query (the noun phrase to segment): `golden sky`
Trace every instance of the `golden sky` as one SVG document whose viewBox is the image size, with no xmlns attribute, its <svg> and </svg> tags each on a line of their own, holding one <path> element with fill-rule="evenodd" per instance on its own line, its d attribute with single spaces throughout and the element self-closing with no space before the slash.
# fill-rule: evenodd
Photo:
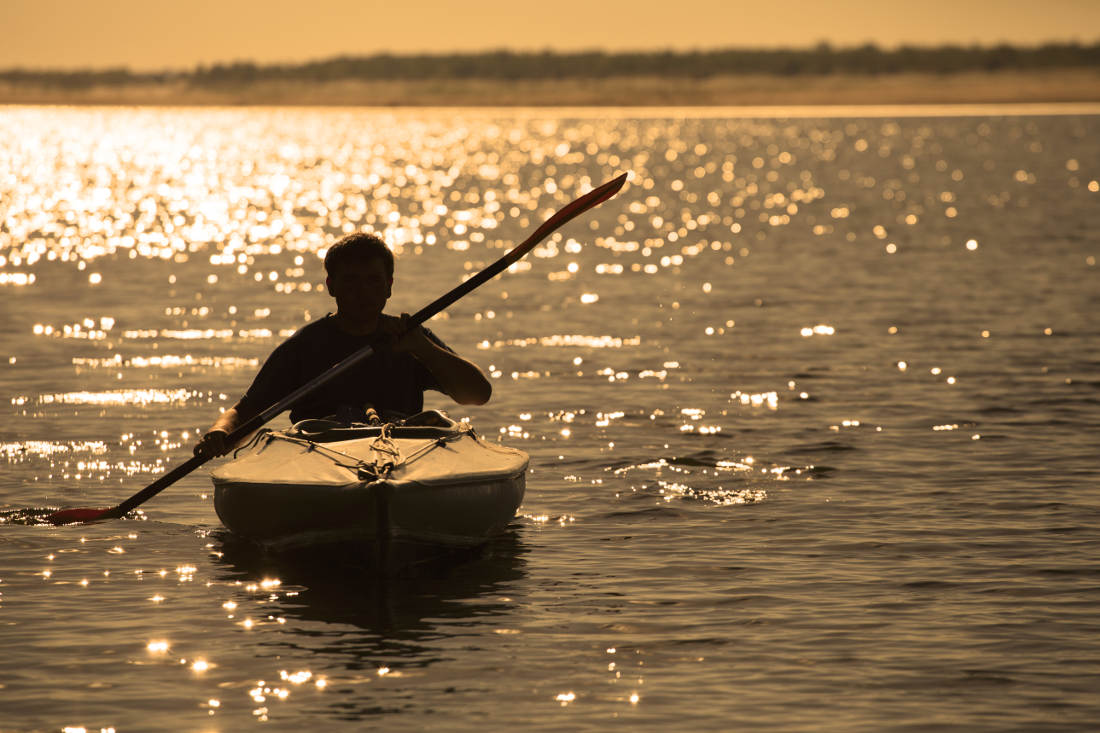
<svg viewBox="0 0 1100 733">
<path fill-rule="evenodd" d="M 842 46 L 870 41 L 887 48 L 902 44 L 978 43 L 986 45 L 1004 41 L 1019 44 L 1077 40 L 1090 43 L 1100 40 L 1100 0 L 757 0 L 552 0 L 542 4 L 529 0 L 135 0 L 0 0 L 0 68 L 97 68 L 127 66 L 135 70 L 189 69 L 197 65 L 246 59 L 262 63 L 297 62 L 340 55 L 464 51 L 506 48 L 517 50 L 633 50 L 787 46 L 806 47 L 823 40 Z"/>
</svg>

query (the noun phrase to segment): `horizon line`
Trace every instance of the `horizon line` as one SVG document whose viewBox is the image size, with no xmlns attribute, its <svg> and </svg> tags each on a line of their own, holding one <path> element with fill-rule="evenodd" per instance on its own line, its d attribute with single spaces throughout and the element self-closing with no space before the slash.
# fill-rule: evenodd
<svg viewBox="0 0 1100 733">
<path fill-rule="evenodd" d="M 824 39 L 810 45 L 742 46 L 717 46 L 713 47 L 629 49 L 611 50 L 596 48 L 568 50 L 556 50 L 552 48 L 526 49 L 503 47 L 489 47 L 479 51 L 439 51 L 405 52 L 382 51 L 362 54 L 341 53 L 299 60 L 260 62 L 242 58 L 196 63 L 188 67 L 168 67 L 137 69 L 129 65 L 53 67 L 9 66 L 0 68 L 0 74 L 22 73 L 33 74 L 89 74 L 122 73 L 141 76 L 197 74 L 210 69 L 250 66 L 260 69 L 298 68 L 344 60 L 373 60 L 377 59 L 410 60 L 474 58 L 502 55 L 525 57 L 549 56 L 562 58 L 601 55 L 605 57 L 670 56 L 683 58 L 693 56 L 732 53 L 768 55 L 775 54 L 845 53 L 859 51 L 872 51 L 888 55 L 908 51 L 989 51 L 1005 49 L 1017 52 L 1037 52 L 1045 49 L 1068 48 L 1100 51 L 1100 35 L 1095 41 L 1065 40 L 1050 40 L 1025 44 L 1003 41 L 988 43 L 942 43 L 938 44 L 904 43 L 880 45 L 871 40 L 862 43 L 834 44 Z"/>
</svg>

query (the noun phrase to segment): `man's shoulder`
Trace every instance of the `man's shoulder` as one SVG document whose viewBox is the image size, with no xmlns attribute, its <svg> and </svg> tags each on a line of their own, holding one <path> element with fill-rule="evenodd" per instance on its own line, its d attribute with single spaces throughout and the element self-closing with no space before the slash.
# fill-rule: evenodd
<svg viewBox="0 0 1100 733">
<path fill-rule="evenodd" d="M 317 348 L 319 344 L 327 343 L 331 340 L 335 327 L 334 320 L 330 314 L 306 324 L 298 329 L 277 346 L 274 353 L 287 354 Z"/>
<path fill-rule="evenodd" d="M 292 341 L 301 342 L 305 342 L 319 338 L 326 338 L 330 337 L 332 333 L 338 329 L 334 319 L 331 313 L 305 324 L 288 337 L 284 343 Z"/>
</svg>

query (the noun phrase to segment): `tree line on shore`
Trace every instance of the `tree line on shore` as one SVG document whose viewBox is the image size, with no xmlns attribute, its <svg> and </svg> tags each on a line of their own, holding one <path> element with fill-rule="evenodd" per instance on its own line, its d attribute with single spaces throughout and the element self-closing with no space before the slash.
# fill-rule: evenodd
<svg viewBox="0 0 1100 733">
<path fill-rule="evenodd" d="M 506 81 L 583 79 L 636 76 L 696 79 L 728 75 L 762 74 L 786 76 L 842 74 L 871 75 L 913 72 L 939 74 L 1079 68 L 1100 69 L 1100 44 L 1052 43 L 1028 48 L 1009 45 L 880 48 L 872 44 L 838 49 L 824 43 L 809 49 L 729 49 L 700 51 L 610 52 L 529 52 L 501 50 L 478 53 L 344 56 L 298 64 L 261 64 L 245 61 L 200 66 L 184 71 L 133 72 L 127 68 L 96 70 L 46 70 L 15 68 L 0 71 L 0 82 L 72 89 L 139 84 L 182 83 L 196 87 L 237 86 L 263 82 L 299 82 L 318 83 L 349 80 L 390 81 L 477 79 Z"/>
</svg>

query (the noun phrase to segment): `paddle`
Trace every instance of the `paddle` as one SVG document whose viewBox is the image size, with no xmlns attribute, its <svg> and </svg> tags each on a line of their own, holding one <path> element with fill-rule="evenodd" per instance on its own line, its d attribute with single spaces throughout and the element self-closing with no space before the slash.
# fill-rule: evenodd
<svg viewBox="0 0 1100 733">
<path fill-rule="evenodd" d="M 480 272 L 423 308 L 410 318 L 411 327 L 416 327 L 517 262 L 552 232 L 572 219 L 615 195 L 623 186 L 629 174 L 625 173 L 603 184 L 566 205 L 540 226 L 523 242 Z M 56 511 L 43 517 L 45 521 L 55 524 L 65 524 L 115 518 L 120 518 L 208 461 L 213 456 L 193 456 L 114 508 L 75 508 Z M 225 438 L 226 445 L 234 445 L 304 396 L 345 372 L 374 353 L 373 347 L 366 346 L 338 363 L 325 372 L 289 394 L 240 426 Z"/>
</svg>

